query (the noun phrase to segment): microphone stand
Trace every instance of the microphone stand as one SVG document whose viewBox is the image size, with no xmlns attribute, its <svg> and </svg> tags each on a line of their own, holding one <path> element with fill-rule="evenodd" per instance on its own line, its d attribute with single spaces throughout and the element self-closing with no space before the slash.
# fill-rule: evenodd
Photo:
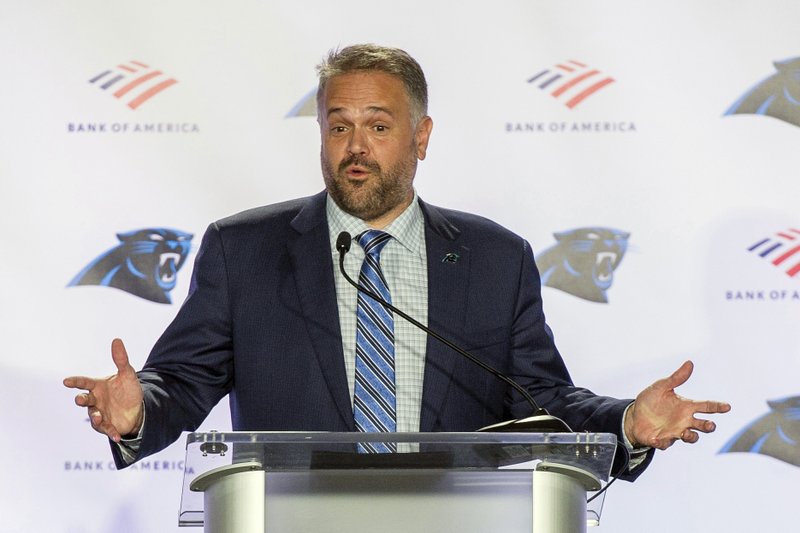
<svg viewBox="0 0 800 533">
<path fill-rule="evenodd" d="M 378 295 L 363 287 L 351 279 L 344 268 L 344 256 L 350 249 L 352 238 L 348 232 L 341 232 L 337 238 L 336 247 L 339 254 L 339 268 L 345 279 L 358 290 L 428 334 L 513 388 L 532 406 L 534 412 L 531 416 L 521 419 L 505 421 L 482 428 L 477 431 L 504 432 L 548 432 L 553 433 L 572 432 L 568 425 L 562 420 L 549 414 L 544 408 L 540 407 L 527 390 L 511 379 L 476 357 L 416 320 L 386 301 Z"/>
</svg>

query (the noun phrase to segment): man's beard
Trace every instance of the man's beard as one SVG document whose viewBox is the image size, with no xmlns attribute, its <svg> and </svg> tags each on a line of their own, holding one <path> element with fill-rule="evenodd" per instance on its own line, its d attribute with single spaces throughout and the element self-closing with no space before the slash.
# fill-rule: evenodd
<svg viewBox="0 0 800 533">
<path fill-rule="evenodd" d="M 321 155 L 322 171 L 328 193 L 340 208 L 349 214 L 366 221 L 376 220 L 398 206 L 408 202 L 412 193 L 411 185 L 416 167 L 416 158 L 412 156 L 405 160 L 399 162 L 384 172 L 378 163 L 357 154 L 353 154 L 341 161 L 336 172 L 322 151 Z M 345 172 L 349 165 L 357 165 L 368 170 L 371 175 L 366 181 L 355 183 L 351 182 Z"/>
</svg>

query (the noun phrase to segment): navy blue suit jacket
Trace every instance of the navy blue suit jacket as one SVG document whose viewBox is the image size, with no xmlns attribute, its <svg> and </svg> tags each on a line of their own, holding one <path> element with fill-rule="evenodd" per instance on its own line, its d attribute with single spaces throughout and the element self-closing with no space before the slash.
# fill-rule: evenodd
<svg viewBox="0 0 800 533">
<path fill-rule="evenodd" d="M 220 399 L 229 393 L 233 430 L 353 431 L 355 427 L 345 368 L 334 281 L 334 270 L 323 194 L 246 211 L 210 225 L 197 255 L 189 293 L 177 316 L 156 344 L 139 376 L 145 391 L 146 418 L 139 458 L 158 451 L 178 438 L 182 430 L 194 431 Z M 428 326 L 526 387 L 543 407 L 567 422 L 573 430 L 620 433 L 622 413 L 630 401 L 601 397 L 573 385 L 545 321 L 540 294 L 540 281 L 529 243 L 498 225 L 481 217 L 435 207 L 420 201 L 425 220 L 429 297 Z M 531 407 L 516 391 L 432 338 L 427 340 L 420 431 L 471 431 L 496 422 L 530 415 Z M 442 260 L 449 252 L 459 255 L 456 262 Z"/>
</svg>

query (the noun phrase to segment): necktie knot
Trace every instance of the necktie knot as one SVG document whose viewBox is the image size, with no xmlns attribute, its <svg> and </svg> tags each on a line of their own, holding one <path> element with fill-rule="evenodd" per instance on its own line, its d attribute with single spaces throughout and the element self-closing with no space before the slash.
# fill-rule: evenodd
<svg viewBox="0 0 800 533">
<path fill-rule="evenodd" d="M 383 248 L 388 242 L 392 238 L 390 234 L 379 230 L 368 230 L 356 236 L 356 239 L 359 244 L 364 250 L 367 255 L 378 256 Z"/>
</svg>

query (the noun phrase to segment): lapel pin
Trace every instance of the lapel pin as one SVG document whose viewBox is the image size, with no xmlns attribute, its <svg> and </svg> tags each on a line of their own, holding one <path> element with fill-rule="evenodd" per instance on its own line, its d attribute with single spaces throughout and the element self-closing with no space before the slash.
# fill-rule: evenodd
<svg viewBox="0 0 800 533">
<path fill-rule="evenodd" d="M 442 263 L 455 263 L 459 260 L 459 255 L 455 253 L 451 252 L 445 255 L 442 260 Z"/>
</svg>

